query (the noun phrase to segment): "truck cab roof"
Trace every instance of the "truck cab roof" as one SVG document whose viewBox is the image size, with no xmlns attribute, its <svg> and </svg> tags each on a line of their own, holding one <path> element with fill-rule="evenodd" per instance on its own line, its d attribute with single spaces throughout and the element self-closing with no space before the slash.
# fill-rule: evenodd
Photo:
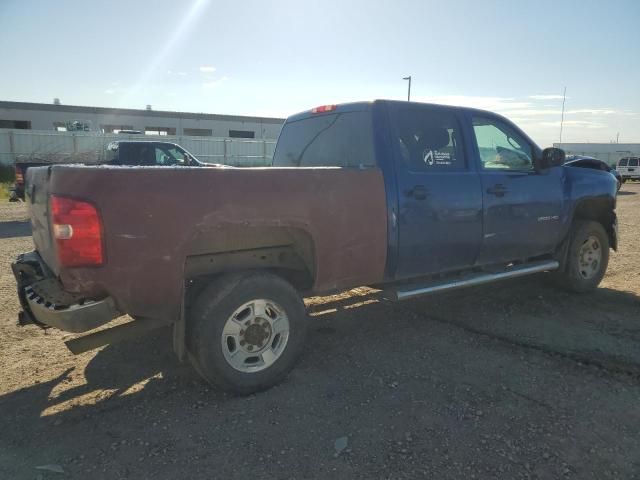
<svg viewBox="0 0 640 480">
<path fill-rule="evenodd" d="M 503 116 L 490 111 L 469 107 L 423 102 L 409 102 L 400 100 L 378 99 L 370 101 L 353 102 L 338 104 L 329 104 L 312 108 L 312 109 L 296 113 L 287 118 L 287 122 L 289 122 L 311 117 L 315 115 L 327 113 L 341 113 L 363 111 L 369 111 L 374 104 L 401 105 L 405 105 L 428 106 L 455 110 L 502 117 Z"/>
</svg>

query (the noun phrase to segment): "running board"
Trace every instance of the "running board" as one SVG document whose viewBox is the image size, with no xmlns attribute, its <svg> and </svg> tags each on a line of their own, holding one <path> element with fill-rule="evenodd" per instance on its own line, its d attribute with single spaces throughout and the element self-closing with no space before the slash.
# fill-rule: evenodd
<svg viewBox="0 0 640 480">
<path fill-rule="evenodd" d="M 433 293 L 480 285 L 505 279 L 514 278 L 541 272 L 552 270 L 559 268 L 559 261 L 541 261 L 521 265 L 513 266 L 497 273 L 481 272 L 473 273 L 447 281 L 433 281 L 425 284 L 417 285 L 407 285 L 402 288 L 396 288 L 384 291 L 384 297 L 393 301 L 399 301 Z"/>
</svg>

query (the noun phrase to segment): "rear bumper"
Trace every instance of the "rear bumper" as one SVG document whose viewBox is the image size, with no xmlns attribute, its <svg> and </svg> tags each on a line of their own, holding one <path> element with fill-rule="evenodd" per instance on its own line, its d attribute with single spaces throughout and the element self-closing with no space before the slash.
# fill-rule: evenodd
<svg viewBox="0 0 640 480">
<path fill-rule="evenodd" d="M 102 325 L 121 315 L 112 299 L 108 297 L 98 300 L 85 298 L 79 295 L 66 292 L 60 282 L 50 271 L 44 263 L 37 252 L 31 252 L 19 256 L 11 266 L 17 283 L 19 300 L 23 309 L 20 315 L 19 324 L 35 323 L 43 327 L 54 327 L 65 331 L 77 333 L 87 331 Z"/>
</svg>

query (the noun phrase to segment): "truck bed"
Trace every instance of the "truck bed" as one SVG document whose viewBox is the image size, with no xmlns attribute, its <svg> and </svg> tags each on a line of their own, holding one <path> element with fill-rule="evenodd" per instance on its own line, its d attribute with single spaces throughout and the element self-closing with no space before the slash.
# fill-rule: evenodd
<svg viewBox="0 0 640 480">
<path fill-rule="evenodd" d="M 85 295 L 89 298 L 112 297 L 119 310 L 126 313 L 167 320 L 175 319 L 180 311 L 187 258 L 210 255 L 220 251 L 241 251 L 255 247 L 261 237 L 269 237 L 272 243 L 285 243 L 292 237 L 277 232 L 308 236 L 311 247 L 308 260 L 313 273 L 311 291 L 319 292 L 379 282 L 383 280 L 387 250 L 387 211 L 382 173 L 378 169 L 304 168 L 166 168 L 57 165 L 30 169 L 28 180 L 35 247 L 47 265 L 60 279 L 66 291 Z M 48 220 L 49 195 L 70 196 L 93 203 L 97 208 L 103 224 L 105 264 L 99 267 L 83 268 L 60 268 L 57 263 Z"/>
</svg>

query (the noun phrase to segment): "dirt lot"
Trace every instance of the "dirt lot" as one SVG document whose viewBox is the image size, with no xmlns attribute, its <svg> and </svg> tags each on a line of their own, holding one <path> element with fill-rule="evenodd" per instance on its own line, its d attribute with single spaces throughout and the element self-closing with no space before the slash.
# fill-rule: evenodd
<svg viewBox="0 0 640 480">
<path fill-rule="evenodd" d="M 172 354 L 170 331 L 162 330 L 149 339 L 118 344 L 75 357 L 63 345 L 64 333 L 15 326 L 18 308 L 9 264 L 16 254 L 32 248 L 24 206 L 0 203 L 0 478 L 132 478 L 437 478 L 538 478 L 621 479 L 640 478 L 640 184 L 625 185 L 619 197 L 620 251 L 612 256 L 608 274 L 596 294 L 578 296 L 556 291 L 545 275 L 392 305 L 363 288 L 338 296 L 310 299 L 312 330 L 304 357 L 284 384 L 258 395 L 242 398 L 224 395 L 201 382 L 188 365 L 179 365 Z"/>
</svg>

